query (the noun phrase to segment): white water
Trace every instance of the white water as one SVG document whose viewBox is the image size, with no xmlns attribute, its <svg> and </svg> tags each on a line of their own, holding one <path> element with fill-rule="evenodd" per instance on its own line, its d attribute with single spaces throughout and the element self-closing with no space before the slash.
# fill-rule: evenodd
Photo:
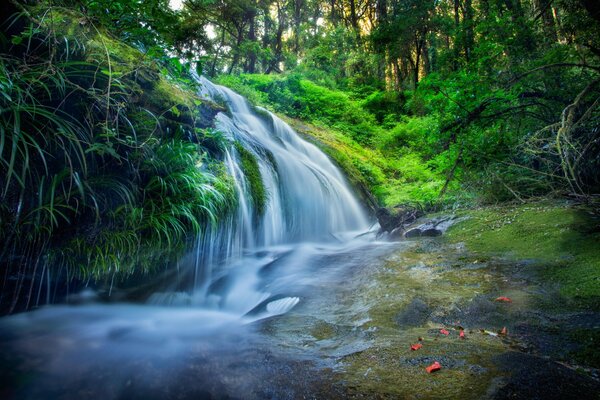
<svg viewBox="0 0 600 400">
<path fill-rule="evenodd" d="M 19 364 L 24 371 L 34 371 L 36 378 L 26 385 L 15 384 L 19 398 L 65 398 L 62 394 L 84 390 L 89 399 L 145 398 L 145 394 L 164 393 L 177 388 L 188 398 L 205 398 L 206 392 L 244 398 L 264 398 L 249 391 L 257 387 L 276 388 L 269 381 L 274 373 L 272 361 L 265 358 L 276 347 L 299 350 L 304 358 L 307 351 L 303 337 L 287 338 L 280 343 L 256 330 L 255 321 L 287 313 L 296 306 L 303 313 L 334 322 L 346 318 L 346 311 L 335 306 L 335 288 L 344 287 L 347 277 L 376 260 L 386 246 L 373 242 L 373 236 L 362 236 L 368 229 L 367 217 L 340 172 L 319 149 L 303 140 L 283 121 L 264 110 L 256 113 L 241 96 L 200 78 L 203 96 L 226 102 L 231 112 L 217 115 L 217 128 L 225 134 L 231 143 L 225 154 L 225 163 L 235 182 L 238 198 L 237 211 L 215 229 L 207 231 L 198 241 L 188 266 L 194 273 L 181 276 L 192 276 L 188 289 L 165 289 L 151 295 L 146 304 L 93 304 L 94 294 L 82 293 L 78 299 L 89 304 L 48 306 L 39 310 L 0 319 L 0 350 L 9 349 L 20 360 L 36 360 L 33 364 Z M 264 213 L 260 216 L 253 204 L 247 182 L 234 145 L 236 141 L 256 157 L 268 196 Z M 266 398 L 294 398 L 283 383 L 278 393 Z M 284 358 L 275 373 L 284 377 L 289 369 Z M 363 341 L 358 331 L 358 339 L 350 335 L 344 345 L 356 348 L 353 340 Z M 181 381 L 200 393 L 191 393 L 177 380 L 188 375 Z"/>
<path fill-rule="evenodd" d="M 231 143 L 225 154 L 225 164 L 234 181 L 238 199 L 237 211 L 215 230 L 206 232 L 198 241 L 195 260 L 194 289 L 192 293 L 156 293 L 149 301 L 154 304 L 192 305 L 219 309 L 243 315 L 273 295 L 281 295 L 261 288 L 259 274 L 261 269 L 278 258 L 281 246 L 308 246 L 312 243 L 343 243 L 368 229 L 368 223 L 364 211 L 339 170 L 316 146 L 300 138 L 296 132 L 278 117 L 264 109 L 252 109 L 246 99 L 227 88 L 213 84 L 205 78 L 197 77 L 201 87 L 200 95 L 210 101 L 225 102 L 230 113 L 219 113 L 216 118 L 216 127 Z M 241 166 L 240 155 L 236 150 L 236 141 L 252 154 L 258 163 L 263 184 L 267 193 L 266 206 L 261 214 L 255 207 L 248 181 Z M 298 298 L 291 298 L 265 308 L 275 313 L 284 313 L 298 303 Z"/>
</svg>

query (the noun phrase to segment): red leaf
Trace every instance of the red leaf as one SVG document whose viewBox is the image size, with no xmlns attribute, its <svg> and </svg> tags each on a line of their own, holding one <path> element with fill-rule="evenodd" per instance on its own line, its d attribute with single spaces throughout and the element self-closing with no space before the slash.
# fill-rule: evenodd
<svg viewBox="0 0 600 400">
<path fill-rule="evenodd" d="M 465 338 L 464 330 L 461 330 L 459 334 L 459 337 L 463 339 Z"/>
<path fill-rule="evenodd" d="M 412 345 L 411 348 L 412 351 L 415 351 L 423 347 L 423 345 L 419 343 Z"/>
<path fill-rule="evenodd" d="M 512 301 L 511 299 L 507 297 L 502 296 L 497 298 L 496 297 L 495 301 L 500 302 L 506 302 L 511 303 Z"/>
<path fill-rule="evenodd" d="M 448 331 L 445 329 L 440 329 L 440 333 L 444 335 L 449 335 L 449 331 Z"/>
<path fill-rule="evenodd" d="M 435 361 L 434 363 L 426 368 L 427 373 L 431 373 L 437 371 L 441 369 L 441 365 L 439 362 Z"/>
</svg>

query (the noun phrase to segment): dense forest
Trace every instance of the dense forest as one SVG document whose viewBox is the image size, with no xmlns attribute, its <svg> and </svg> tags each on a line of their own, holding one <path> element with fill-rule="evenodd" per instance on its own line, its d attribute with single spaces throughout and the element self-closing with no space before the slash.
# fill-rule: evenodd
<svg viewBox="0 0 600 400">
<path fill-rule="evenodd" d="M 600 5 L 588 0 L 455 0 L 451 1 L 349 0 L 236 0 L 228 1 L 51 0 L 45 1 L 10 1 L 1 21 L 0 51 L 0 199 L 4 311 L 29 307 L 49 295 L 40 283 L 59 265 L 53 276 L 99 280 L 149 271 L 159 265 L 172 265 L 198 234 L 214 226 L 236 205 L 233 183 L 222 166 L 227 140 L 212 127 L 212 118 L 225 106 L 195 99 L 198 84 L 189 74 L 202 74 L 247 96 L 254 103 L 282 114 L 340 165 L 371 208 L 408 206 L 428 210 L 548 197 L 568 197 L 597 208 L 600 180 Z M 258 178 L 253 186 L 256 205 L 266 194 Z M 246 169 L 257 169 L 256 162 L 246 153 Z"/>
</svg>

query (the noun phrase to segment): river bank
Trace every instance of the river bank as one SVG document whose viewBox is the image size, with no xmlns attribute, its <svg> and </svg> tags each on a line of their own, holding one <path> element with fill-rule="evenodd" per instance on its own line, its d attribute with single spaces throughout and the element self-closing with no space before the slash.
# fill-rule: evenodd
<svg viewBox="0 0 600 400">
<path fill-rule="evenodd" d="M 349 280 L 361 282 L 341 292 L 337 301 L 344 310 L 346 321 L 341 324 L 331 320 L 291 322 L 300 310 L 275 321 L 277 327 L 306 326 L 310 334 L 305 345 L 339 350 L 347 348 L 348 337 L 365 336 L 365 348 L 336 358 L 330 368 L 347 398 L 524 398 L 596 398 L 599 390 L 598 340 L 600 336 L 600 310 L 598 306 L 598 283 L 597 221 L 584 210 L 565 203 L 544 202 L 514 206 L 492 207 L 455 213 L 459 220 L 443 237 L 410 239 L 398 242 L 396 251 L 382 257 L 378 263 L 367 264 Z M 428 374 L 424 369 L 437 360 L 443 366 L 439 372 Z M 418 343 L 423 346 L 414 352 L 410 346 Z M 351 321 L 359 321 L 359 326 L 352 326 Z M 463 329 L 464 339 L 458 336 Z"/>
</svg>

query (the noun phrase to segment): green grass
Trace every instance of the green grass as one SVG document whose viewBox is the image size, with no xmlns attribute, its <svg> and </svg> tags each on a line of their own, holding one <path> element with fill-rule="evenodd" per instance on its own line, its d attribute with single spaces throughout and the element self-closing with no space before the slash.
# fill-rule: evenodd
<svg viewBox="0 0 600 400">
<path fill-rule="evenodd" d="M 530 260 L 539 266 L 540 273 L 549 283 L 559 285 L 561 293 L 568 297 L 584 301 L 598 302 L 600 295 L 600 220 L 583 207 L 574 207 L 564 203 L 543 202 L 513 206 L 493 207 L 464 212 L 468 219 L 454 226 L 448 231 L 447 240 L 458 242 L 464 242 L 469 250 L 479 253 L 504 257 L 516 260 Z"/>
<path fill-rule="evenodd" d="M 297 75 L 282 76 L 266 75 L 225 75 L 218 78 L 217 82 L 231 88 L 248 98 L 251 102 L 265 107 L 280 114 L 298 132 L 317 145 L 343 169 L 351 183 L 363 195 L 365 202 L 382 206 L 394 206 L 400 204 L 414 204 L 426 206 L 439 202 L 438 196 L 443 186 L 445 179 L 433 158 L 429 160 L 416 150 L 408 149 L 422 147 L 429 129 L 437 129 L 432 118 L 404 118 L 392 123 L 392 128 L 388 128 L 389 123 L 381 124 L 369 109 L 370 103 L 353 98 L 344 92 L 320 86 Z M 450 187 L 451 196 L 446 197 L 443 202 L 450 202 L 455 199 L 457 185 L 453 182 Z"/>
</svg>

